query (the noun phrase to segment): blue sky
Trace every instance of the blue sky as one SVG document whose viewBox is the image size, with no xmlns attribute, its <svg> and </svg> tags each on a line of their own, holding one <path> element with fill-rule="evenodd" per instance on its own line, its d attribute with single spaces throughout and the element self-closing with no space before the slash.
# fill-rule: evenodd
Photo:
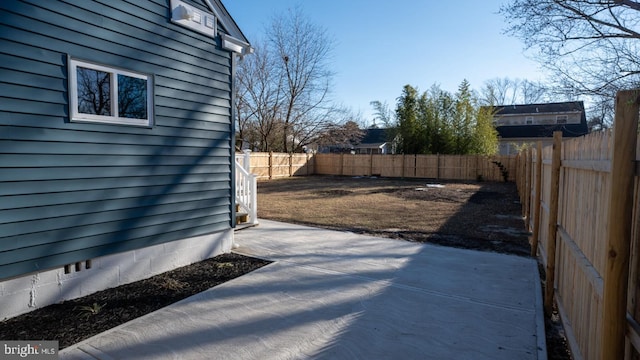
<svg viewBox="0 0 640 360">
<path fill-rule="evenodd" d="M 457 1 L 409 0 L 222 0 L 225 6 L 250 41 L 258 41 L 273 16 L 298 5 L 310 21 L 325 28 L 337 42 L 332 60 L 332 68 L 335 73 L 333 98 L 356 112 L 360 112 L 365 120 L 371 120 L 373 110 L 369 104 L 373 100 L 386 101 L 393 110 L 404 85 L 411 84 L 423 91 L 436 84 L 446 91 L 455 92 L 463 79 L 467 79 L 475 90 L 479 90 L 486 80 L 505 77 L 525 79 L 533 81 L 544 80 L 544 74 L 537 64 L 523 53 L 523 43 L 502 33 L 506 25 L 503 18 L 497 13 L 501 5 L 509 0 L 463 0 Z"/>
</svg>

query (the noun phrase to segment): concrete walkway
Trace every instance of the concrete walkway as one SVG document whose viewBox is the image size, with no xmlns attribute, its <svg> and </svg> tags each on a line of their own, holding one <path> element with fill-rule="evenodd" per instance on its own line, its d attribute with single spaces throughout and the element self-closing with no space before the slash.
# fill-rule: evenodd
<svg viewBox="0 0 640 360">
<path fill-rule="evenodd" d="M 261 220 L 260 226 L 236 232 L 237 252 L 276 261 L 268 266 L 108 331 L 62 351 L 61 359 L 431 359 L 546 359 L 543 316 L 537 266 L 534 259 L 427 245 Z"/>
</svg>

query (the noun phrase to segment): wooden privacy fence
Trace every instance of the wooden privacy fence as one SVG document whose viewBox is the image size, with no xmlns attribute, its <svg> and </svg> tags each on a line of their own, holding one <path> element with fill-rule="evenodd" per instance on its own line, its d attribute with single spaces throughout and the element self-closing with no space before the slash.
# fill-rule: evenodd
<svg viewBox="0 0 640 360">
<path fill-rule="evenodd" d="M 285 177 L 314 175 L 315 160 L 313 154 L 297 153 L 289 154 L 285 153 L 261 152 L 250 152 L 250 165 L 251 173 L 257 176 L 258 179 L 272 179 Z"/>
<path fill-rule="evenodd" d="M 554 133 L 554 145 L 543 148 L 539 142 L 537 146 L 518 154 L 517 183 L 527 225 L 532 233 L 531 241 L 532 255 L 538 255 L 545 269 L 545 312 L 551 312 L 555 301 L 564 325 L 570 347 L 575 359 L 639 359 L 640 339 L 640 315 L 638 271 L 640 248 L 638 242 L 640 199 L 638 195 L 638 175 L 637 146 L 640 91 L 626 91 L 617 93 L 614 133 L 602 132 L 563 141 L 560 132 Z"/>
<path fill-rule="evenodd" d="M 251 172 L 261 179 L 271 179 L 290 176 L 319 175 L 372 176 L 416 178 L 426 178 L 475 181 L 481 179 L 487 181 L 505 181 L 504 176 L 510 181 L 515 181 L 516 165 L 516 156 L 495 156 L 491 157 L 471 155 L 393 155 L 371 154 L 298 154 L 274 153 L 251 153 Z"/>
</svg>

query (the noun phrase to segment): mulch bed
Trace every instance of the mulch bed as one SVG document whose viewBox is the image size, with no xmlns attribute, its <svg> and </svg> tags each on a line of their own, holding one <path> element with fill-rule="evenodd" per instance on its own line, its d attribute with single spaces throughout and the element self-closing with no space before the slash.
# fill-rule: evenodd
<svg viewBox="0 0 640 360">
<path fill-rule="evenodd" d="M 0 322 L 0 339 L 11 340 L 58 340 L 61 349 L 134 319 L 252 271 L 271 262 L 231 253 L 222 255 L 157 275 L 147 279 L 98 292 L 84 297 L 44 307 L 22 315 Z"/>
</svg>

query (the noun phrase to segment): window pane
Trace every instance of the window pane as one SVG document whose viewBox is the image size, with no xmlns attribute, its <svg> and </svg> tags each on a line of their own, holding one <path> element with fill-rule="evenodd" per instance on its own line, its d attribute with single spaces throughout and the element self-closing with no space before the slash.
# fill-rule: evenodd
<svg viewBox="0 0 640 360">
<path fill-rule="evenodd" d="M 147 80 L 118 74 L 118 116 L 124 118 L 147 119 Z"/>
<path fill-rule="evenodd" d="M 111 90 L 110 77 L 110 73 L 77 66 L 77 80 L 78 112 L 81 113 L 111 116 L 111 103 L 110 94 Z"/>
</svg>

